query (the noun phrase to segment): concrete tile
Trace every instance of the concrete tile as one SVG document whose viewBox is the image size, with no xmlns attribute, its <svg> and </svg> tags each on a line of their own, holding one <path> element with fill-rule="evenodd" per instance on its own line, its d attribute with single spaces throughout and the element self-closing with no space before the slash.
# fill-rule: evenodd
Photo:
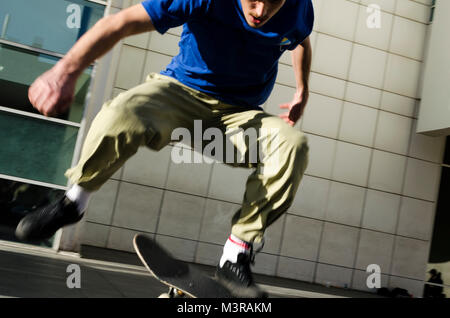
<svg viewBox="0 0 450 318">
<path fill-rule="evenodd" d="M 327 5 L 323 6 L 321 11 L 321 15 L 316 17 L 319 21 L 320 31 L 351 41 L 353 40 L 355 31 L 355 22 L 356 24 L 359 9 L 359 5 L 356 3 L 343 0 L 334 0 L 336 1 L 327 2 Z"/>
<path fill-rule="evenodd" d="M 411 131 L 412 120 L 413 119 L 382 111 L 379 114 L 379 115 L 375 140 L 375 148 L 400 154 L 407 156 Z"/>
<path fill-rule="evenodd" d="M 402 56 L 392 54 L 388 54 L 388 60 L 385 81 L 383 89 L 388 91 L 413 98 L 419 98 L 419 92 L 418 88 L 420 79 L 421 69 L 422 63 Z"/>
<path fill-rule="evenodd" d="M 312 71 L 328 75 L 342 79 L 346 79 L 348 72 L 352 47 L 352 42 L 343 40 L 320 33 L 317 35 L 316 48 L 313 53 L 312 66 Z M 329 54 L 329 52 L 333 52 L 333 54 Z"/>
<path fill-rule="evenodd" d="M 326 212 L 326 220 L 349 225 L 359 226 L 361 222 L 365 194 L 366 190 L 363 188 L 345 184 L 336 182 L 331 182 L 330 190 Z"/>
<path fill-rule="evenodd" d="M 383 191 L 400 194 L 402 189 L 406 161 L 406 157 L 382 151 L 374 150 L 373 154 L 368 185 L 371 188 Z"/>
<path fill-rule="evenodd" d="M 372 147 L 375 133 L 378 111 L 372 108 L 345 102 L 343 112 L 339 134 L 339 139 L 345 141 L 363 145 L 368 147 Z"/>
<path fill-rule="evenodd" d="M 381 99 L 381 104 L 380 108 L 383 110 L 410 117 L 414 117 L 415 105 L 415 99 L 399 95 L 394 93 L 383 91 Z"/>
<path fill-rule="evenodd" d="M 110 231 L 107 243 L 106 248 L 130 252 L 134 253 L 133 240 L 134 236 L 141 232 L 131 230 L 114 227 L 110 227 Z"/>
<path fill-rule="evenodd" d="M 310 78 L 309 87 L 310 91 L 316 93 L 324 95 L 338 99 L 344 99 L 345 90 L 346 82 L 343 80 L 337 79 L 333 77 L 328 76 L 316 73 L 311 73 Z"/>
<path fill-rule="evenodd" d="M 386 63 L 387 53 L 383 51 L 358 44 L 353 45 L 353 51 L 349 74 L 349 79 L 350 81 L 366 85 L 375 88 L 381 89 L 383 85 L 384 73 Z"/>
<path fill-rule="evenodd" d="M 120 188 L 113 220 L 113 225 L 119 227 L 148 232 L 155 232 L 156 228 L 157 220 L 161 204 L 163 194 L 163 190 L 153 188 L 139 185 L 122 182 Z"/>
<path fill-rule="evenodd" d="M 125 89 L 129 89 L 136 86 L 141 83 L 142 71 L 142 66 L 144 63 L 146 51 L 145 50 L 125 45 L 122 48 L 121 55 L 118 66 L 115 87 Z"/>
<path fill-rule="evenodd" d="M 366 186 L 369 172 L 369 166 L 371 153 L 371 149 L 364 147 L 342 142 L 337 142 L 336 155 L 336 159 L 334 160 L 333 175 L 334 180 L 348 183 L 360 186 Z"/>
<path fill-rule="evenodd" d="M 114 210 L 115 203 L 118 189 L 119 182 L 114 180 L 108 180 L 98 191 L 94 192 L 89 202 L 85 218 L 90 221 L 107 225 L 111 224 L 112 215 Z"/>
<path fill-rule="evenodd" d="M 306 175 L 305 175 L 302 180 L 292 205 L 288 211 L 293 214 L 301 216 L 305 216 L 317 219 L 324 219 L 327 205 L 330 185 L 331 181 Z"/>
<path fill-rule="evenodd" d="M 393 249 L 394 247 L 394 237 L 393 235 L 362 229 L 359 241 L 359 245 L 356 260 L 356 268 L 363 270 L 367 269 L 368 265 L 375 264 L 379 266 L 382 272 L 380 273 L 389 274 Z"/>
<path fill-rule="evenodd" d="M 169 236 L 197 240 L 199 236 L 200 225 L 206 200 L 203 198 L 186 194 L 166 191 L 164 197 L 161 212 L 159 224 L 157 229 L 157 233 Z"/>
<path fill-rule="evenodd" d="M 213 165 L 205 163 L 174 163 L 172 160 L 170 163 L 168 177 L 166 187 L 168 189 L 197 195 L 206 196 L 208 191 L 208 185 Z"/>
<path fill-rule="evenodd" d="M 194 262 L 195 252 L 197 242 L 181 238 L 175 237 L 171 237 L 163 235 L 156 235 L 156 241 L 174 257 L 177 259 L 188 262 Z"/>
<path fill-rule="evenodd" d="M 199 242 L 197 248 L 195 260 L 195 262 L 202 264 L 213 266 L 217 266 L 218 265 L 223 252 L 223 245 L 210 244 L 201 242 Z"/>
<path fill-rule="evenodd" d="M 278 71 L 276 79 L 276 83 L 284 85 L 295 88 L 296 87 L 295 74 L 292 68 L 293 67 L 289 65 L 279 64 L 278 69 Z"/>
<path fill-rule="evenodd" d="M 335 157 L 336 147 L 337 142 L 335 140 L 327 138 L 309 134 L 307 134 L 308 141 L 309 147 L 309 159 L 308 166 L 305 172 L 308 175 L 331 179 L 332 175 L 333 162 Z"/>
<path fill-rule="evenodd" d="M 170 162 L 170 155 L 172 147 L 167 146 L 158 152 L 142 147 L 138 151 L 133 157 L 128 160 L 124 167 L 123 180 L 144 185 L 152 186 L 162 188 L 165 186 Z"/>
<path fill-rule="evenodd" d="M 180 26 L 178 27 L 174 27 L 176 28 L 169 29 L 167 33 L 175 35 L 180 36 L 182 35 L 183 27 L 184 26 Z"/>
<path fill-rule="evenodd" d="M 397 221 L 400 205 L 400 196 L 370 189 L 368 189 L 366 199 L 363 216 L 362 225 L 365 228 L 390 233 L 395 234 L 396 232 Z"/>
<path fill-rule="evenodd" d="M 403 197 L 400 212 L 397 234 L 404 236 L 426 240 L 431 240 L 434 219 L 435 217 L 435 204 L 430 202 L 426 201 Z"/>
<path fill-rule="evenodd" d="M 167 33 L 162 35 L 157 32 L 152 32 L 149 44 L 148 49 L 155 52 L 161 53 L 172 56 L 176 56 L 179 52 L 179 48 L 178 43 L 180 40 L 179 36 L 177 36 Z"/>
<path fill-rule="evenodd" d="M 355 41 L 358 43 L 378 48 L 378 49 L 387 51 L 389 46 L 389 42 L 391 34 L 392 28 L 393 15 L 384 11 L 384 7 L 381 7 L 380 18 L 381 28 L 368 28 L 368 20 L 371 13 L 367 12 L 368 6 L 361 6 L 358 17 L 355 37 Z"/>
<path fill-rule="evenodd" d="M 345 97 L 346 101 L 353 103 L 364 105 L 376 108 L 379 108 L 382 91 L 377 89 L 351 82 L 347 82 L 347 87 Z"/>
<path fill-rule="evenodd" d="M 291 279 L 299 280 L 312 283 L 314 278 L 314 274 L 316 266 L 316 263 L 314 262 L 302 260 L 280 256 L 279 261 L 277 273 L 278 276 Z"/>
<path fill-rule="evenodd" d="M 102 225 L 94 223 L 85 222 L 83 227 L 82 232 L 80 243 L 82 244 L 94 246 L 99 247 L 106 247 L 106 243 L 108 238 L 109 232 L 109 226 Z"/>
<path fill-rule="evenodd" d="M 405 180 L 405 184 L 403 194 L 416 198 L 431 201 L 436 201 L 437 197 L 440 180 L 441 168 L 439 165 L 411 158 L 408 158 Z"/>
<path fill-rule="evenodd" d="M 200 237 L 200 241 L 218 244 L 224 244 L 231 232 L 231 220 L 233 216 L 241 205 L 210 199 L 207 199 L 206 202 L 205 213 L 202 222 Z"/>
<path fill-rule="evenodd" d="M 322 238 L 318 260 L 322 263 L 332 264 L 341 266 L 352 267 L 356 256 L 359 229 L 342 225 L 330 223 L 325 223 Z"/>
<path fill-rule="evenodd" d="M 256 274 L 262 274 L 271 276 L 275 275 L 276 267 L 278 259 L 278 255 L 275 255 L 263 253 L 256 254 L 254 267 L 253 265 L 252 267 L 252 272 Z"/>
<path fill-rule="evenodd" d="M 342 101 L 334 98 L 327 97 L 322 95 L 311 93 L 308 102 L 308 106 L 305 108 L 302 129 L 307 133 L 312 133 L 331 138 L 337 138 L 338 132 L 340 115 L 342 111 Z"/>
<path fill-rule="evenodd" d="M 424 56 L 425 41 L 428 29 L 426 24 L 414 21 L 397 16 L 394 17 L 392 32 L 392 37 L 390 45 L 390 51 L 397 54 L 418 60 L 422 60 Z"/>
<path fill-rule="evenodd" d="M 426 23 L 429 21 L 430 13 L 430 7 L 432 3 L 428 0 L 420 0 L 416 2 L 412 1 L 402 0 L 398 0 L 396 4 L 396 14 L 419 22 Z"/>
<path fill-rule="evenodd" d="M 417 279 L 421 280 L 425 279 L 426 267 L 428 260 L 429 246 L 431 242 L 428 242 L 412 239 L 400 237 L 396 237 L 395 247 L 392 262 L 392 267 L 391 274 L 395 276 L 399 276 L 407 278 Z"/>
<path fill-rule="evenodd" d="M 285 224 L 285 219 L 288 215 L 284 214 L 277 220 L 267 228 L 264 236 L 265 240 L 264 248 L 263 248 L 262 252 L 266 253 L 275 254 L 279 254 L 283 233 L 283 227 Z"/>
<path fill-rule="evenodd" d="M 228 166 L 222 163 L 215 163 L 213 167 L 211 181 L 208 196 L 211 198 L 224 200 L 239 204 L 241 204 L 244 196 L 246 186 L 246 182 L 249 176 L 253 171 L 253 169 L 237 168 Z"/>
<path fill-rule="evenodd" d="M 281 256 L 286 256 L 294 258 L 300 258 L 306 260 L 315 261 L 317 258 L 319 243 L 323 222 L 319 221 L 291 215 L 287 215 L 286 224 L 281 249 Z"/>
<path fill-rule="evenodd" d="M 172 58 L 171 56 L 166 55 L 151 51 L 147 51 L 146 54 L 145 64 L 144 65 L 144 70 L 141 79 L 142 83 L 145 80 L 149 73 L 155 72 L 156 73 L 160 73 L 161 71 L 166 69 L 167 65 L 171 62 Z"/>
<path fill-rule="evenodd" d="M 147 32 L 143 33 L 127 37 L 124 40 L 124 44 L 137 47 L 144 49 L 146 49 L 148 45 L 150 39 L 151 33 Z"/>
<path fill-rule="evenodd" d="M 395 13 L 396 7 L 396 1 L 388 0 L 360 0 L 362 6 L 367 6 L 371 4 L 375 4 L 379 6 L 381 10 L 391 13 Z"/>
</svg>

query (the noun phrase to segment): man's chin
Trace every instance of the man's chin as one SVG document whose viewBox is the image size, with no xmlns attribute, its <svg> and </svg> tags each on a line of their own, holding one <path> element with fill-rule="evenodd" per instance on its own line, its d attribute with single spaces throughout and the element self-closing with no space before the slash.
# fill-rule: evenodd
<svg viewBox="0 0 450 318">
<path fill-rule="evenodd" d="M 247 24 L 251 27 L 256 29 L 260 28 L 264 25 L 266 21 L 263 22 L 258 24 L 247 21 Z"/>
</svg>

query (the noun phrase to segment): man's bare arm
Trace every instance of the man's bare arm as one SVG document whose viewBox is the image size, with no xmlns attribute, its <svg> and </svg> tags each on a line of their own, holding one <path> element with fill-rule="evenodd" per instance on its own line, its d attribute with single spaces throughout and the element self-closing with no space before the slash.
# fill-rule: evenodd
<svg viewBox="0 0 450 318">
<path fill-rule="evenodd" d="M 311 67 L 312 55 L 312 51 L 310 42 L 310 38 L 308 37 L 299 45 L 298 45 L 296 49 L 292 51 L 292 62 L 295 75 L 296 82 L 297 94 L 309 89 L 309 78 Z"/>
<path fill-rule="evenodd" d="M 105 17 L 101 19 L 87 32 L 83 35 L 61 61 L 67 69 L 69 73 L 79 74 L 94 61 L 106 53 L 116 44 L 125 37 L 141 33 L 155 30 L 149 16 L 144 8 L 140 3 L 129 8 L 123 10 L 116 14 Z"/>
<path fill-rule="evenodd" d="M 292 62 L 295 75 L 296 85 L 296 90 L 293 98 L 291 102 L 280 105 L 280 108 L 288 110 L 280 115 L 279 116 L 292 127 L 299 120 L 303 113 L 309 97 L 309 79 L 312 57 L 312 51 L 309 37 L 308 37 L 292 51 Z"/>
<path fill-rule="evenodd" d="M 144 8 L 140 3 L 116 14 L 102 18 L 88 31 L 83 35 L 69 51 L 54 67 L 37 78 L 30 88 L 28 94 L 30 101 L 34 107 L 44 115 L 49 116 L 64 112 L 69 108 L 74 96 L 75 85 L 77 79 L 82 72 L 86 68 L 97 59 L 105 54 L 116 44 L 125 37 L 149 31 L 155 30 L 149 16 Z"/>
</svg>

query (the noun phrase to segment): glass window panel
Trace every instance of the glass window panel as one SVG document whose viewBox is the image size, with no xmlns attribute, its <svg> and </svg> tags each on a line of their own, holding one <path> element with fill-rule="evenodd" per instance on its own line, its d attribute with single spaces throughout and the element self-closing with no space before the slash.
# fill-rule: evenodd
<svg viewBox="0 0 450 318">
<path fill-rule="evenodd" d="M 105 7 L 103 5 L 81 0 L 41 0 L 37 1 L 23 0 L 0 0 L 0 37 L 6 40 L 63 54 L 67 52 L 79 38 L 103 16 Z"/>
<path fill-rule="evenodd" d="M 8 175 L 18 177 L 65 186 L 68 182 L 63 172 L 70 167 L 76 142 L 78 130 L 76 127 L 67 126 L 39 119 L 31 118 L 4 112 L 0 112 L 0 174 Z"/>
<path fill-rule="evenodd" d="M 35 79 L 43 73 L 55 65 L 59 59 L 48 55 L 29 51 L 0 44 L 0 106 L 8 107 L 20 110 L 35 113 L 39 113 L 32 106 L 28 99 L 28 89 Z M 88 67 L 78 79 L 75 92 L 75 99 L 67 113 L 59 115 L 58 118 L 80 123 L 81 122 L 84 106 L 85 98 L 89 87 L 92 71 L 92 67 Z"/>
<path fill-rule="evenodd" d="M 0 240 L 18 241 L 17 240 L 14 234 L 16 226 L 25 215 L 38 207 L 43 206 L 51 202 L 64 193 L 64 190 L 53 189 L 10 180 L 0 179 Z M 52 247 L 53 242 L 53 238 L 44 241 L 39 245 L 47 247 Z"/>
</svg>

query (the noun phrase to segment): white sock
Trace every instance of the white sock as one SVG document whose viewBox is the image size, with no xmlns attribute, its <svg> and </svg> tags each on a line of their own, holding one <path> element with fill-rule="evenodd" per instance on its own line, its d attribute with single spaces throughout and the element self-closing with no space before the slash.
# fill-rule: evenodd
<svg viewBox="0 0 450 318">
<path fill-rule="evenodd" d="M 76 203 L 80 214 L 84 213 L 87 207 L 92 193 L 87 191 L 81 187 L 76 184 L 74 184 L 65 194 L 68 199 Z"/>
<path fill-rule="evenodd" d="M 223 254 L 220 260 L 219 266 L 222 268 L 226 261 L 230 261 L 232 263 L 236 263 L 237 261 L 238 254 L 243 253 L 249 254 L 250 252 L 250 244 L 242 240 L 241 240 L 232 234 L 231 234 L 224 245 Z"/>
</svg>

